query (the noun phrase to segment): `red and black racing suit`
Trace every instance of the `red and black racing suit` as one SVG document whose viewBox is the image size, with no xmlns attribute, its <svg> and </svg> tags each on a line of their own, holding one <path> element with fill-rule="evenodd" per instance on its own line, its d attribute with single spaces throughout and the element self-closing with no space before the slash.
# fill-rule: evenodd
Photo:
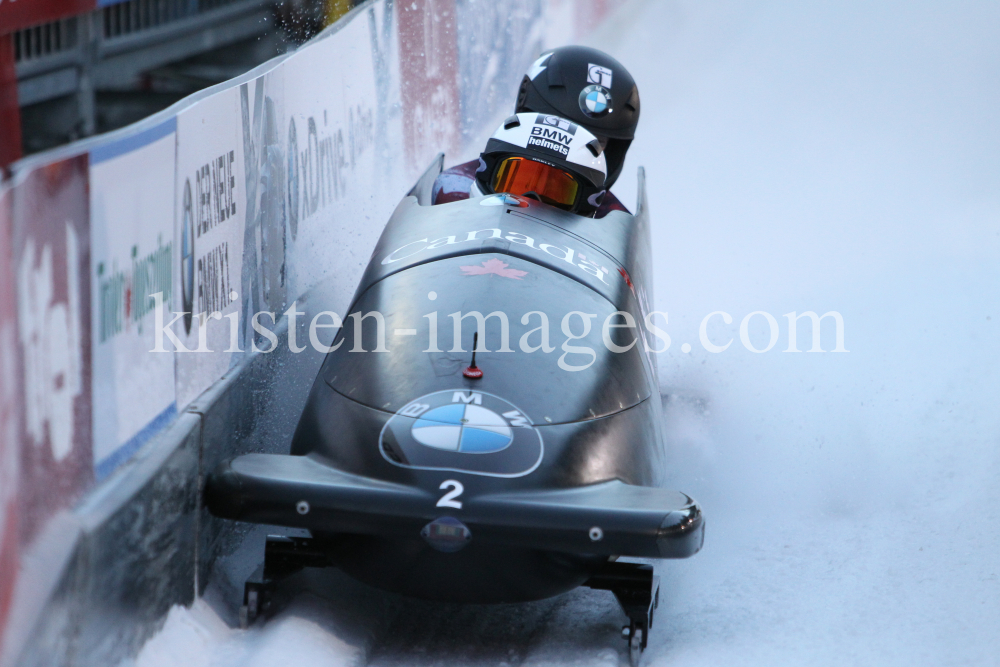
<svg viewBox="0 0 1000 667">
<path fill-rule="evenodd" d="M 432 204 L 436 205 L 462 200 L 469 198 L 471 189 L 479 163 L 479 159 L 454 166 L 441 172 L 433 184 L 432 193 Z M 630 213 L 627 209 L 611 192 L 607 191 L 596 213 L 595 218 L 601 218 L 611 211 L 619 211 Z"/>
</svg>

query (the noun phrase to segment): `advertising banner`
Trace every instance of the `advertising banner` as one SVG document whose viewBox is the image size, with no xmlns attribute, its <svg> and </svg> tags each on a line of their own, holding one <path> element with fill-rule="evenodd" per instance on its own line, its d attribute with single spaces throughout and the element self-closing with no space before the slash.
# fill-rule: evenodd
<svg viewBox="0 0 1000 667">
<path fill-rule="evenodd" d="M 238 249 L 242 254 L 242 264 L 237 286 L 239 311 L 233 326 L 238 332 L 238 351 L 250 351 L 254 333 L 251 320 L 255 314 L 262 311 L 272 313 L 262 324 L 269 327 L 276 322 L 284 308 L 288 283 L 287 253 L 289 241 L 288 219 L 289 202 L 286 192 L 286 172 L 295 156 L 288 153 L 284 131 L 284 67 L 279 68 L 238 87 L 240 111 L 240 138 L 235 157 L 241 168 L 243 188 L 240 203 L 243 212 L 242 239 Z"/>
<path fill-rule="evenodd" d="M 284 141 L 287 224 L 285 228 L 289 282 L 288 297 L 297 297 L 328 276 L 336 276 L 334 309 L 343 313 L 383 226 L 410 183 L 407 163 L 379 152 L 379 147 L 399 147 L 402 137 L 400 117 L 387 117 L 388 109 L 379 105 L 380 89 L 399 89 L 394 67 L 375 55 L 393 49 L 379 33 L 373 26 L 382 26 L 393 18 L 383 4 L 369 8 L 369 21 L 353 20 L 333 36 L 297 53 L 284 64 L 284 108 L 286 115 L 280 138 Z M 351 62 L 350 69 L 327 64 Z"/>
<path fill-rule="evenodd" d="M 242 139 L 239 120 L 241 112 L 239 88 L 230 88 L 205 99 L 177 115 L 176 186 L 174 190 L 175 225 L 174 230 L 174 287 L 172 311 L 183 315 L 172 315 L 173 331 L 181 348 L 176 353 L 176 405 L 180 411 L 228 370 L 233 352 L 239 349 L 239 328 L 231 326 L 240 313 L 246 208 L 246 181 L 241 153 Z M 164 336 L 163 349 L 174 349 L 175 343 Z"/>
<path fill-rule="evenodd" d="M 68 507 L 92 484 L 91 299 L 88 176 L 88 158 L 86 154 L 50 163 L 24 175 L 13 194 L 13 251 L 17 290 L 17 323 L 16 350 L 23 389 L 21 419 L 21 463 L 18 487 L 21 501 L 20 528 L 23 543 L 29 542 L 47 518 L 60 509 Z"/>
<path fill-rule="evenodd" d="M 90 152 L 91 278 L 95 293 L 91 306 L 93 365 L 93 457 L 97 479 L 105 477 L 176 416 L 173 352 L 155 352 L 157 318 L 168 321 L 173 292 L 172 273 L 175 261 L 173 182 L 175 174 L 176 119 L 172 118 L 155 127 Z M 161 306 L 156 313 L 157 293 Z"/>
</svg>

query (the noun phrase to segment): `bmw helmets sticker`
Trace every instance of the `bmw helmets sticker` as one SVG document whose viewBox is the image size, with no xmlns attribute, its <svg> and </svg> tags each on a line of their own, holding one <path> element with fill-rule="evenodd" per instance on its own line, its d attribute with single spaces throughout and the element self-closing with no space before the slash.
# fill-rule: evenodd
<svg viewBox="0 0 1000 667">
<path fill-rule="evenodd" d="M 396 465 L 417 469 L 448 470 L 497 477 L 518 477 L 532 472 L 542 462 L 543 446 L 541 435 L 524 413 L 505 400 L 484 392 L 461 390 L 445 390 L 426 395 L 411 401 L 389 419 L 380 434 L 379 447 L 384 458 Z"/>
<path fill-rule="evenodd" d="M 535 125 L 531 129 L 531 134 L 527 140 L 526 147 L 533 147 L 565 159 L 569 156 L 574 137 L 578 126 L 571 122 L 555 115 L 536 114 Z"/>
<path fill-rule="evenodd" d="M 519 122 L 508 127 L 506 123 L 498 128 L 491 138 L 514 146 L 537 149 L 556 158 L 594 170 L 606 173 L 606 159 L 602 152 L 595 156 L 588 146 L 596 137 L 587 129 L 559 116 L 529 112 L 523 112 L 516 115 Z"/>
<path fill-rule="evenodd" d="M 581 92 L 579 99 L 579 104 L 583 113 L 589 117 L 595 118 L 602 117 L 612 112 L 612 101 L 610 91 L 606 88 L 595 83 L 584 88 Z"/>
</svg>

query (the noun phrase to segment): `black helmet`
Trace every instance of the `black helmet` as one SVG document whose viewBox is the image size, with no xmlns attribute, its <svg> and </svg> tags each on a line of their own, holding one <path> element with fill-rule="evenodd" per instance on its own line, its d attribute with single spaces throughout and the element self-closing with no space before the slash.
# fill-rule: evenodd
<svg viewBox="0 0 1000 667">
<path fill-rule="evenodd" d="M 639 119 L 640 107 L 638 90 L 632 76 L 617 60 L 596 49 L 580 46 L 564 46 L 545 52 L 534 62 L 522 81 L 516 103 L 515 113 L 532 112 L 557 115 L 570 120 L 586 128 L 602 142 L 608 170 L 607 187 L 614 183 L 620 173 Z"/>
<path fill-rule="evenodd" d="M 523 112 L 509 118 L 494 133 L 480 157 L 480 165 L 475 178 L 483 193 L 505 193 L 529 196 L 550 205 L 588 216 L 594 215 L 605 194 L 606 163 L 597 138 L 581 126 L 558 116 Z"/>
</svg>

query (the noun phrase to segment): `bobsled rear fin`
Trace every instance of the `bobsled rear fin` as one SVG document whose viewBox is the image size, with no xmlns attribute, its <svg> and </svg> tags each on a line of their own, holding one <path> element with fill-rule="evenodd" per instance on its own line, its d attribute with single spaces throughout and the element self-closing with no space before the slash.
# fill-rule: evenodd
<svg viewBox="0 0 1000 667">
<path fill-rule="evenodd" d="M 425 525 L 445 515 L 457 517 L 471 531 L 472 539 L 546 551 L 655 558 L 686 558 L 700 550 L 703 538 L 703 522 L 700 509 L 690 497 L 675 491 L 629 485 L 616 480 L 583 487 L 564 489 L 520 491 L 473 496 L 467 493 L 457 511 L 438 508 L 440 493 L 341 472 L 307 456 L 248 454 L 222 464 L 208 478 L 205 491 L 206 506 L 217 516 L 248 522 L 306 528 L 314 531 L 374 535 L 390 538 L 418 539 Z"/>
<path fill-rule="evenodd" d="M 413 196 L 417 198 L 418 202 L 421 206 L 430 206 L 432 203 L 432 191 L 434 182 L 441 173 L 443 169 L 444 153 L 440 151 L 432 160 L 429 166 L 416 182 L 406 196 Z"/>
<path fill-rule="evenodd" d="M 637 188 L 636 211 L 634 217 L 638 220 L 644 221 L 648 216 L 648 206 L 644 167 L 640 166 L 637 170 Z"/>
</svg>

